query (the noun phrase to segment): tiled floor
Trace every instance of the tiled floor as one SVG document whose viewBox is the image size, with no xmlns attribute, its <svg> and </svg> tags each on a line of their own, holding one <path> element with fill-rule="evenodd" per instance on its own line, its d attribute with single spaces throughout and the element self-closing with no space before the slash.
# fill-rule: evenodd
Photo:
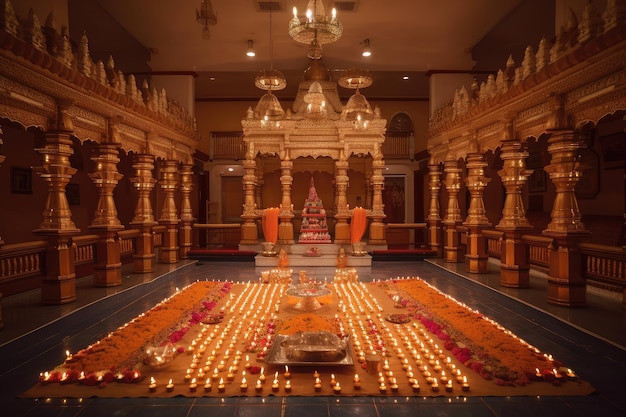
<svg viewBox="0 0 626 417">
<path fill-rule="evenodd" d="M 2 299 L 2 312 L 5 328 L 0 333 L 0 408 L 2 416 L 205 416 L 331 416 L 335 417 L 418 416 L 624 416 L 626 411 L 626 397 L 623 392 L 626 385 L 626 315 L 621 306 L 621 298 L 596 291 L 588 291 L 588 308 L 573 309 L 551 306 L 546 303 L 545 277 L 533 276 L 530 290 L 499 289 L 497 266 L 492 264 L 493 273 L 463 277 L 463 265 L 429 262 L 375 262 L 372 268 L 359 271 L 360 280 L 385 279 L 398 276 L 419 276 L 461 301 L 489 316 L 539 348 L 560 358 L 597 389 L 597 393 L 586 397 L 463 397 L 450 399 L 442 397 L 328 397 L 202 398 L 196 399 L 179 397 L 172 399 L 127 398 L 113 399 L 86 398 L 78 399 L 17 399 L 18 395 L 33 385 L 39 372 L 60 363 L 66 350 L 75 351 L 87 345 L 154 305 L 180 287 L 199 279 L 257 280 L 261 271 L 249 263 L 189 263 L 177 269 L 160 264 L 154 274 L 124 276 L 124 286 L 112 288 L 93 288 L 90 279 L 81 279 L 77 284 L 78 302 L 63 306 L 40 306 L 38 291 Z M 306 268 L 309 276 L 332 277 L 334 268 Z"/>
</svg>

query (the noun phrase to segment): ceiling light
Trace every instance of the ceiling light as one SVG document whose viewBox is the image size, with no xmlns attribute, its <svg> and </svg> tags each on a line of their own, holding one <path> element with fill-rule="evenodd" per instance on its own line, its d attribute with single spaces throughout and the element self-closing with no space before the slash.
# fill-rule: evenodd
<svg viewBox="0 0 626 417">
<path fill-rule="evenodd" d="M 201 0 L 201 5 L 200 10 L 196 9 L 196 18 L 197 22 L 203 25 L 201 33 L 202 39 L 206 40 L 210 39 L 209 25 L 214 25 L 217 23 L 217 19 L 212 7 L 210 0 Z"/>
<path fill-rule="evenodd" d="M 255 79 L 255 86 L 263 90 L 270 91 L 275 91 L 284 89 L 286 86 L 286 80 L 283 74 L 279 71 L 273 68 L 273 47 L 272 24 L 272 10 L 270 7 L 269 14 L 269 25 L 270 59 L 270 69 L 261 71 Z"/>
<path fill-rule="evenodd" d="M 253 57 L 256 55 L 254 49 L 252 40 L 248 40 L 247 43 L 248 43 L 248 47 L 246 53 L 247 56 L 249 57 Z"/>
<path fill-rule="evenodd" d="M 369 57 L 373 54 L 372 53 L 370 46 L 370 41 L 369 39 L 365 39 L 362 43 L 364 44 L 364 47 L 362 51 L 362 56 L 365 57 Z"/>
<path fill-rule="evenodd" d="M 406 75 L 401 78 L 404 80 L 409 80 L 409 76 Z"/>
<path fill-rule="evenodd" d="M 289 23 L 288 34 L 296 41 L 308 45 L 315 41 L 320 45 L 335 42 L 342 36 L 343 28 L 342 24 L 338 20 L 334 7 L 330 18 L 326 16 L 322 0 L 309 0 L 307 6 L 306 16 L 302 22 L 298 17 L 296 7 L 293 8 L 293 18 Z"/>
</svg>

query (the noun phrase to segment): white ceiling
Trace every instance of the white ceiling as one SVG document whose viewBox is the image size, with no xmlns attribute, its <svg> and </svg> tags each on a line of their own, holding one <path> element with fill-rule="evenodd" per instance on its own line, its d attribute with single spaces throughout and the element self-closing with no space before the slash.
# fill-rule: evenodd
<svg viewBox="0 0 626 417">
<path fill-rule="evenodd" d="M 427 81 L 422 73 L 429 70 L 467 70 L 473 67 L 470 50 L 495 25 L 517 6 L 522 0 L 351 0 L 355 5 L 352 11 L 337 11 L 344 28 L 343 36 L 337 42 L 323 46 L 323 62 L 331 70 L 359 67 L 370 70 L 374 76 L 374 85 L 363 94 L 384 97 L 423 98 L 427 96 Z M 260 94 L 254 87 L 254 77 L 258 71 L 270 68 L 270 12 L 259 10 L 258 0 L 211 0 L 213 9 L 217 16 L 217 24 L 210 27 L 211 40 L 201 39 L 201 25 L 196 22 L 195 15 L 201 0 L 97 0 L 99 4 L 135 38 L 152 52 L 149 64 L 154 71 L 195 71 L 201 75 L 196 81 L 197 98 L 256 97 Z M 295 5 L 302 16 L 308 0 L 277 0 L 281 10 L 272 12 L 273 67 L 283 72 L 288 80 L 287 95 L 291 95 L 309 63 L 306 53 L 307 47 L 292 40 L 287 33 L 288 22 L 293 17 L 292 9 Z M 369 38 L 373 55 L 368 58 L 361 57 L 362 41 Z M 248 38 L 253 41 L 257 56 L 251 59 L 245 55 Z M 327 15 L 336 1 L 324 0 Z M 405 73 L 413 76 L 408 82 L 400 79 Z"/>
</svg>

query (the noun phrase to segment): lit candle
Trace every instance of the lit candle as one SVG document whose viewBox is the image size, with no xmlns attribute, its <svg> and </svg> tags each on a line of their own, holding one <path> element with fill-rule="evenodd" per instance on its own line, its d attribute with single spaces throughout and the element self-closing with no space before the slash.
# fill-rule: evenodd
<svg viewBox="0 0 626 417">
<path fill-rule="evenodd" d="M 416 393 L 420 391 L 420 386 L 418 382 L 416 380 L 412 385 L 413 392 Z"/>
<path fill-rule="evenodd" d="M 190 392 L 195 392 L 197 388 L 196 378 L 193 378 L 191 381 L 190 385 L 189 383 L 189 388 Z"/>
<path fill-rule="evenodd" d="M 242 392 L 246 392 L 248 388 L 247 382 L 245 377 L 243 377 L 240 385 L 240 389 Z"/>
<path fill-rule="evenodd" d="M 341 392 L 341 387 L 339 383 L 340 382 L 336 382 L 333 388 L 334 393 L 336 394 L 340 394 Z"/>
<path fill-rule="evenodd" d="M 469 391 L 470 387 L 470 386 L 468 382 L 466 377 L 464 375 L 463 379 L 462 388 L 463 391 Z"/>
<path fill-rule="evenodd" d="M 453 387 L 452 384 L 452 380 L 448 380 L 446 384 L 445 388 L 447 392 L 452 392 Z"/>
<path fill-rule="evenodd" d="M 285 365 L 285 369 L 284 376 L 286 378 L 290 378 L 291 374 L 290 375 L 289 369 L 287 365 Z"/>
<path fill-rule="evenodd" d="M 153 378 L 155 377 L 151 377 L 149 386 L 149 391 L 151 392 L 155 392 L 156 390 L 156 380 Z"/>
<path fill-rule="evenodd" d="M 263 382 L 265 381 L 264 367 L 261 367 L 259 378 L 260 381 Z"/>
<path fill-rule="evenodd" d="M 174 387 L 172 379 L 171 378 L 168 382 L 167 386 L 166 384 L 166 389 L 168 392 L 172 392 L 174 388 Z"/>
<path fill-rule="evenodd" d="M 291 392 L 292 387 L 289 379 L 287 380 L 286 380 L 284 388 L 285 392 Z"/>
<path fill-rule="evenodd" d="M 210 383 L 210 378 L 207 378 L 204 385 L 204 391 L 206 392 L 210 392 L 212 388 L 211 381 Z"/>
<path fill-rule="evenodd" d="M 314 387 L 315 391 L 317 392 L 321 391 L 322 387 L 321 380 L 318 376 L 315 380 Z"/>
<path fill-rule="evenodd" d="M 431 385 L 431 388 L 433 392 L 437 392 L 439 391 L 439 387 L 438 383 L 436 379 L 434 379 Z"/>
<path fill-rule="evenodd" d="M 577 378 L 576 374 L 572 370 L 568 368 L 566 374 L 566 376 L 570 379 L 575 379 Z"/>
<path fill-rule="evenodd" d="M 257 379 L 255 387 L 256 392 L 261 392 L 263 387 L 262 388 L 262 383 L 260 379 Z"/>
<path fill-rule="evenodd" d="M 220 378 L 218 385 L 218 392 L 223 393 L 225 390 L 225 386 L 223 378 Z"/>
</svg>

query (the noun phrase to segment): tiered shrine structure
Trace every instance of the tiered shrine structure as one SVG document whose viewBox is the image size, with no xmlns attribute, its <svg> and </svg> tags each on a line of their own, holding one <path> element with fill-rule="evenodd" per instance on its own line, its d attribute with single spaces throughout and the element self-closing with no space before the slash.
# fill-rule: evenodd
<svg viewBox="0 0 626 417">
<path fill-rule="evenodd" d="M 314 179 L 311 178 L 308 197 L 305 201 L 302 213 L 302 220 L 298 242 L 302 244 L 327 244 L 331 243 L 331 237 L 328 231 L 328 227 L 326 217 L 326 213 L 321 199 L 318 195 L 314 183 Z"/>
</svg>

